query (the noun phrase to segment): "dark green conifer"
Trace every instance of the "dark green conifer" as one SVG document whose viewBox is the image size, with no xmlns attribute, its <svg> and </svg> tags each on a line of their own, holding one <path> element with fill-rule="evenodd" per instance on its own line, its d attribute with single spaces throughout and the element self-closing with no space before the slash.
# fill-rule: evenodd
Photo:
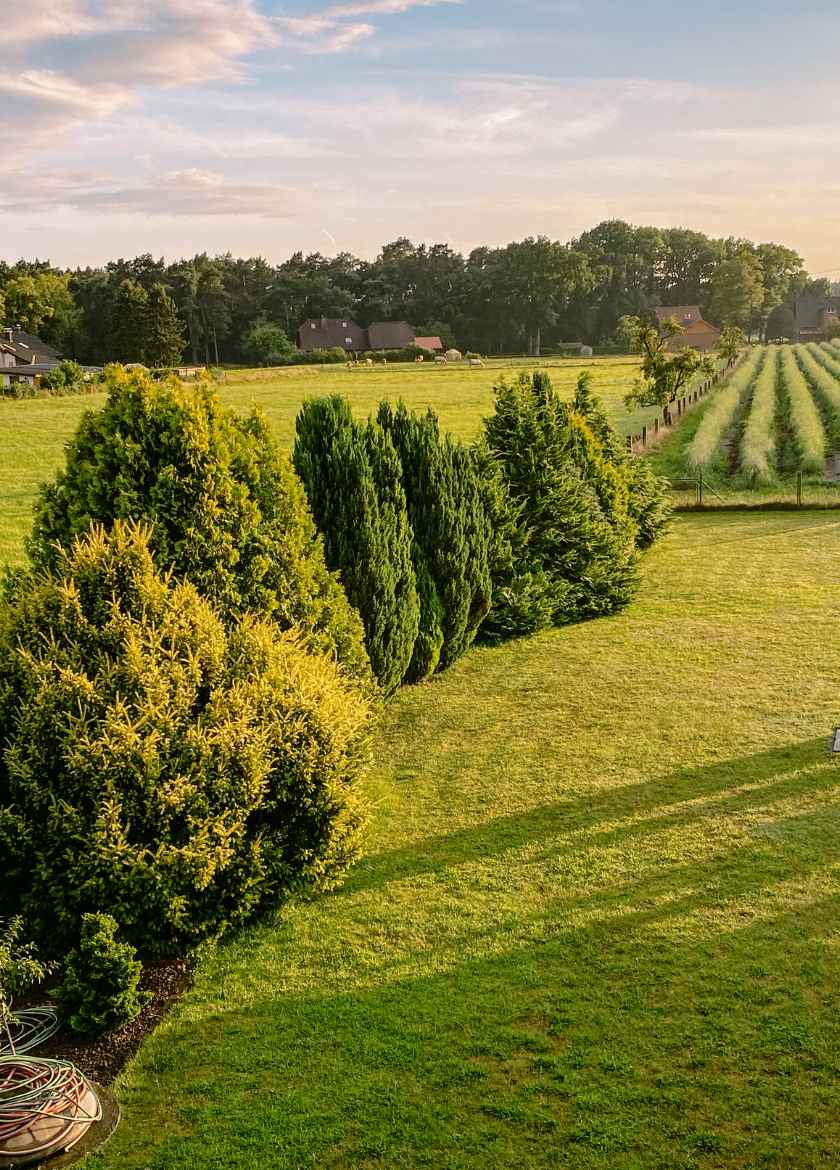
<svg viewBox="0 0 840 1170">
<path fill-rule="evenodd" d="M 540 371 L 532 376 L 524 375 L 513 385 L 502 384 L 496 388 L 496 412 L 485 421 L 485 439 L 514 502 L 522 508 L 521 521 L 528 535 L 517 551 L 520 572 L 540 574 L 549 582 L 554 623 L 559 624 L 614 612 L 628 602 L 636 581 L 633 528 L 628 521 L 626 503 L 622 514 L 622 484 L 590 427 L 559 400 L 546 373 Z"/>
<path fill-rule="evenodd" d="M 490 569 L 492 534 L 484 499 L 478 462 L 473 452 L 440 433 L 437 418 L 430 410 L 424 417 L 409 412 L 402 402 L 395 408 L 383 401 L 379 410 L 378 421 L 392 438 L 401 461 L 409 518 L 415 535 L 421 599 L 421 628 L 424 632 L 424 655 L 412 662 L 412 674 L 419 679 L 433 661 L 439 623 L 443 637 L 437 669 L 448 668 L 469 648 L 490 608 L 492 588 Z M 431 582 L 424 580 L 426 569 Z"/>
<path fill-rule="evenodd" d="M 412 555 L 413 536 L 408 519 L 401 467 L 391 439 L 377 423 L 357 424 L 346 401 L 338 396 L 307 401 L 297 417 L 293 463 L 304 484 L 317 526 L 323 534 L 327 564 L 340 573 L 351 602 L 359 611 L 365 628 L 366 644 L 373 671 L 386 694 L 399 687 L 409 669 L 419 629 L 419 608 Z"/>
</svg>

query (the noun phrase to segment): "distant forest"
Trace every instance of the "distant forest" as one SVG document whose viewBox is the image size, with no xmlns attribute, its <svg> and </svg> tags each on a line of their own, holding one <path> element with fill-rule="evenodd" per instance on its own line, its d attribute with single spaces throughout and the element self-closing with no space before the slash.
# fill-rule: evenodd
<svg viewBox="0 0 840 1170">
<path fill-rule="evenodd" d="M 440 335 L 445 343 L 482 353 L 540 353 L 569 341 L 610 346 L 620 317 L 630 314 L 644 317 L 659 305 L 699 304 L 712 324 L 737 326 L 754 335 L 761 335 L 770 312 L 779 305 L 790 305 L 811 282 L 800 256 L 787 247 L 733 238 L 715 239 L 685 228 L 661 229 L 608 220 L 566 244 L 538 236 L 501 247 L 478 247 L 465 257 L 444 244 L 416 245 L 404 238 L 385 245 L 375 260 L 365 261 L 345 252 L 333 257 L 298 252 L 277 266 L 262 258 L 199 255 L 171 263 L 147 255 L 111 261 L 101 268 L 62 270 L 45 261 L 0 262 L 0 322 L 22 326 L 83 363 L 136 360 L 149 303 L 165 318 L 168 308 L 180 321 L 176 345 L 183 339 L 183 360 L 212 364 L 247 362 L 249 336 L 263 322 L 283 330 L 294 343 L 300 324 L 309 317 L 351 317 L 364 327 L 373 321 L 406 320 L 423 334 Z"/>
</svg>

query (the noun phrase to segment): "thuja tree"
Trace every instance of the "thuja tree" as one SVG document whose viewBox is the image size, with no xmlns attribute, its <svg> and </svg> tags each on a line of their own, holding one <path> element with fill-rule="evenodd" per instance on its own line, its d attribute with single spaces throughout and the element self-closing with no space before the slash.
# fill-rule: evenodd
<svg viewBox="0 0 840 1170">
<path fill-rule="evenodd" d="M 452 664 L 469 648 L 490 608 L 492 585 L 490 571 L 492 532 L 484 498 L 479 467 L 474 452 L 441 435 L 436 416 L 430 411 L 422 417 L 411 412 L 401 402 L 395 409 L 389 402 L 381 403 L 377 420 L 394 442 L 401 463 L 409 518 L 415 537 L 415 560 L 421 609 L 420 631 L 408 677 L 416 681 Z"/>
<path fill-rule="evenodd" d="M 109 527 L 117 519 L 148 523 L 152 553 L 159 568 L 191 581 L 229 623 L 248 613 L 273 619 L 283 629 L 295 627 L 306 635 L 314 648 L 333 654 L 350 674 L 369 686 L 370 674 L 361 622 L 337 579 L 329 572 L 303 489 L 289 462 L 280 455 L 262 416 L 241 418 L 223 408 L 209 382 L 187 388 L 175 379 L 158 383 L 142 372 L 110 367 L 107 373 L 108 397 L 102 410 L 86 412 L 67 448 L 65 468 L 41 491 L 28 552 L 37 568 L 54 567 L 60 554 L 95 521 Z"/>
<path fill-rule="evenodd" d="M 668 526 L 672 512 L 669 500 L 669 485 L 667 480 L 655 474 L 647 460 L 629 454 L 625 443 L 610 424 L 598 398 L 593 394 L 591 373 L 584 371 L 579 377 L 573 404 L 575 414 L 584 421 L 596 441 L 595 450 L 596 461 L 605 462 L 615 469 L 613 479 L 625 487 L 620 492 L 620 512 L 612 517 L 621 523 L 624 509 L 635 526 L 635 542 L 638 549 L 643 551 L 650 547 Z M 585 446 L 592 450 L 592 442 Z"/>
<path fill-rule="evenodd" d="M 541 574 L 548 584 L 553 622 L 557 624 L 612 613 L 628 602 L 636 581 L 634 544 L 619 485 L 591 430 L 559 400 L 546 373 L 524 374 L 512 385 L 502 383 L 495 391 L 495 412 L 484 423 L 486 445 L 514 502 L 520 507 L 527 538 L 517 550 L 518 571 Z"/>
<path fill-rule="evenodd" d="M 408 519 L 401 465 L 391 439 L 377 423 L 359 424 L 353 418 L 348 402 L 337 396 L 307 401 L 297 417 L 293 462 L 306 490 L 315 521 L 324 538 L 325 555 L 330 568 L 339 571 L 350 601 L 361 614 L 372 669 L 385 693 L 393 692 L 407 675 L 419 629 L 419 607 L 412 555 L 413 534 Z"/>
<path fill-rule="evenodd" d="M 249 616 L 227 627 L 190 583 L 163 576 L 154 565 L 145 530 L 118 522 L 107 532 L 98 526 L 57 556 L 53 570 L 29 572 L 16 601 L 0 613 L 0 905 L 10 914 L 23 914 L 49 953 L 60 953 L 76 943 L 83 913 L 113 913 L 128 941 L 149 953 L 177 950 L 245 921 L 260 908 L 296 890 L 332 886 L 358 851 L 364 808 L 356 784 L 368 758 L 369 703 L 326 655 L 310 653 L 293 634 Z"/>
</svg>

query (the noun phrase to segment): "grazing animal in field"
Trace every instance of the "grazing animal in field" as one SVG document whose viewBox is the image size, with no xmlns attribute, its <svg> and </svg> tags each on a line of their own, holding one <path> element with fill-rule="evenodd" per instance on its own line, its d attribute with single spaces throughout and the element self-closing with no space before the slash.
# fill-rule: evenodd
<svg viewBox="0 0 840 1170">
<path fill-rule="evenodd" d="M 447 358 L 444 356 L 438 356 L 434 359 L 436 364 L 447 364 Z"/>
<path fill-rule="evenodd" d="M 469 363 L 471 367 L 483 367 L 483 361 L 479 358 L 477 359 L 470 359 Z"/>
</svg>

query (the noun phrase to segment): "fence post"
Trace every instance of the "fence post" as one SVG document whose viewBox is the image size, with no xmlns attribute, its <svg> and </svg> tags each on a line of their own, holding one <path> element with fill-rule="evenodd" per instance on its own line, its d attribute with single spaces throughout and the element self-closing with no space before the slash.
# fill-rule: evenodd
<svg viewBox="0 0 840 1170">
<path fill-rule="evenodd" d="M 647 429 L 646 425 L 643 425 L 641 439 L 643 449 L 646 445 L 647 441 Z"/>
<path fill-rule="evenodd" d="M 657 416 L 654 421 L 654 433 L 658 435 L 659 427 L 659 417 Z"/>
<path fill-rule="evenodd" d="M 628 434 L 626 438 L 626 443 L 628 452 L 632 452 L 632 447 L 633 443 L 632 436 Z"/>
<path fill-rule="evenodd" d="M 797 506 L 800 507 L 802 506 L 802 472 L 798 470 L 797 475 Z"/>
<path fill-rule="evenodd" d="M 696 489 L 697 504 L 702 507 L 703 499 L 703 478 L 702 471 L 699 471 Z"/>
</svg>

